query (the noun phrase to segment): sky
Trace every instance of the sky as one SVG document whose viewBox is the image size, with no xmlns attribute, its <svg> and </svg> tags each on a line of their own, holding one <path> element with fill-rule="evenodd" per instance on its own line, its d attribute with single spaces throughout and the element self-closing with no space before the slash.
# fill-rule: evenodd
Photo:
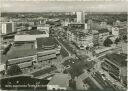
<svg viewBox="0 0 128 91">
<path fill-rule="evenodd" d="M 99 1 L 94 1 L 96 2 L 92 1 L 42 1 L 36 0 L 38 1 L 15 1 L 3 0 L 1 1 L 0 10 L 3 12 L 64 12 L 77 11 L 98 12 L 124 12 L 128 11 L 128 2 L 124 1 L 105 1 L 107 2 Z"/>
</svg>

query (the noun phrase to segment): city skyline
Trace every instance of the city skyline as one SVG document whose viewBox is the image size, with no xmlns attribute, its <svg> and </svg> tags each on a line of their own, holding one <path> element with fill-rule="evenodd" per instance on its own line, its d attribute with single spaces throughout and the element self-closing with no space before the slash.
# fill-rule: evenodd
<svg viewBox="0 0 128 91">
<path fill-rule="evenodd" d="M 1 39 L 0 44 L 0 53 L 1 57 L 0 64 L 0 83 L 1 81 L 0 89 L 5 90 L 10 89 L 15 90 L 19 89 L 26 90 L 26 89 L 33 90 L 69 90 L 77 90 L 96 91 L 94 90 L 102 91 L 106 90 L 115 91 L 126 91 L 128 86 L 127 77 L 127 67 L 128 63 L 127 58 L 127 41 L 128 43 L 127 34 L 128 36 L 127 27 L 127 2 L 120 2 L 122 1 L 115 2 L 107 1 L 105 2 L 101 1 L 97 2 L 89 1 L 53 1 L 11 1 L 3 0 L 0 8 L 2 12 L 0 19 L 1 30 L 0 35 Z"/>
<path fill-rule="evenodd" d="M 106 2 L 102 1 L 35 1 L 37 2 L 33 1 L 7 1 L 2 0 L 1 3 L 1 4 L 0 10 L 3 12 L 70 12 L 77 11 L 94 12 L 127 12 L 127 5 L 128 3 L 124 1 L 125 2 L 117 1 L 104 1 Z M 15 8 L 16 7 L 18 8 Z"/>
</svg>

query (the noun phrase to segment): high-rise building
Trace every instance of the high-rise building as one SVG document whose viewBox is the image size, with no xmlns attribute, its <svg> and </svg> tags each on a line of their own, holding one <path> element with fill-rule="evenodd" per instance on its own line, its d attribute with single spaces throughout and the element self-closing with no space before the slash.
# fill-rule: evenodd
<svg viewBox="0 0 128 91">
<path fill-rule="evenodd" d="M 0 33 L 5 34 L 11 33 L 15 31 L 15 27 L 14 22 L 2 22 L 1 24 L 2 30 L 3 31 Z"/>
<path fill-rule="evenodd" d="M 77 22 L 80 23 L 84 23 L 85 19 L 84 13 L 82 12 L 76 12 L 77 18 Z"/>
</svg>

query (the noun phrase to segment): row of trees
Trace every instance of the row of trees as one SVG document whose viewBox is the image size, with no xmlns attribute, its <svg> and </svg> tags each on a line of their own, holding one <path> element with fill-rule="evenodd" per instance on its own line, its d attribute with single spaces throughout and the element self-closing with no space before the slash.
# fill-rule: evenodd
<svg viewBox="0 0 128 91">
<path fill-rule="evenodd" d="M 103 45 L 107 47 L 111 46 L 111 44 L 114 44 L 112 43 L 117 44 L 121 41 L 121 38 L 116 38 L 114 42 L 109 38 L 108 38 L 104 41 Z M 125 34 L 122 38 L 123 41 L 126 42 L 127 42 L 127 36 Z"/>
<path fill-rule="evenodd" d="M 12 45 L 13 44 L 10 44 L 4 49 L 3 54 L 4 55 L 8 54 L 7 53 L 10 49 Z"/>
</svg>

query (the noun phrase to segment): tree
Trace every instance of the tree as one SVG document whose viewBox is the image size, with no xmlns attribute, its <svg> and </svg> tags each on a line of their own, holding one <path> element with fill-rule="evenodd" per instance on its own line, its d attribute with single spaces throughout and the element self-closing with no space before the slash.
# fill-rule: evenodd
<svg viewBox="0 0 128 91">
<path fill-rule="evenodd" d="M 125 34 L 123 37 L 124 42 L 125 41 L 127 40 L 127 36 Z"/>
<path fill-rule="evenodd" d="M 8 54 L 7 53 L 10 49 L 12 45 L 13 44 L 10 44 L 4 49 L 3 54 L 4 55 Z"/>
<path fill-rule="evenodd" d="M 108 47 L 112 46 L 110 45 L 113 44 L 112 40 L 108 38 L 104 41 L 103 45 L 107 47 Z"/>
<path fill-rule="evenodd" d="M 117 44 L 118 44 L 119 41 L 120 43 L 120 39 L 118 38 L 116 38 L 114 43 Z"/>
<path fill-rule="evenodd" d="M 16 75 L 22 74 L 22 71 L 19 66 L 15 64 L 15 65 L 10 66 L 8 70 L 7 68 L 7 74 L 11 76 Z"/>
<path fill-rule="evenodd" d="M 76 88 L 76 81 L 74 79 L 70 79 L 69 82 L 69 87 L 75 90 Z"/>
</svg>

